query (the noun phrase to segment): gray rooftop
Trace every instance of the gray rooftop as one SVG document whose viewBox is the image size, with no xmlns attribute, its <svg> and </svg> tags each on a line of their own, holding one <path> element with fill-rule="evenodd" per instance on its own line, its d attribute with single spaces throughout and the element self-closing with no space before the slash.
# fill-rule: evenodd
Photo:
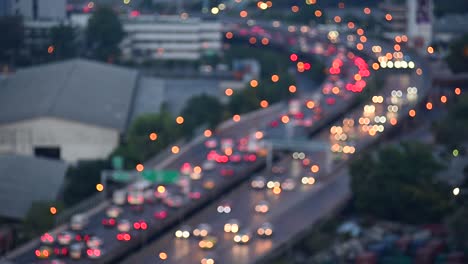
<svg viewBox="0 0 468 264">
<path fill-rule="evenodd" d="M 67 166 L 64 162 L 27 156 L 9 155 L 0 155 L 0 201 L 2 201 L 2 205 L 0 208 L 0 216 L 15 219 L 23 219 L 27 213 L 33 201 L 55 201 L 62 186 Z"/>
<path fill-rule="evenodd" d="M 66 61 L 46 64 L 18 70 L 17 73 L 0 82 L 0 124 L 13 122 L 41 117 L 54 117 L 116 129 L 122 132 L 126 129 L 128 116 L 132 106 L 133 94 L 136 88 L 138 75 L 137 71 L 125 68 L 82 59 L 74 59 Z"/>
</svg>

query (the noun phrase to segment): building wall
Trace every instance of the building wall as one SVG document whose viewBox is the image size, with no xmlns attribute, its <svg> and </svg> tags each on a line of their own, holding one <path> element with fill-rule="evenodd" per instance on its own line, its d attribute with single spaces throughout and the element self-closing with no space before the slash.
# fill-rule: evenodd
<svg viewBox="0 0 468 264">
<path fill-rule="evenodd" d="M 193 18 L 186 20 L 182 20 L 178 17 L 164 17 L 143 16 L 135 18 L 129 19 L 123 22 L 123 27 L 127 37 L 121 43 L 123 58 L 125 59 L 148 60 L 198 60 L 206 53 L 216 54 L 221 52 L 222 46 L 221 23 L 218 21 L 207 21 Z"/>
<path fill-rule="evenodd" d="M 15 1 L 12 12 L 15 14 L 22 15 L 25 19 L 42 20 L 64 20 L 66 17 L 66 0 L 19 0 Z"/>
<path fill-rule="evenodd" d="M 14 153 L 22 155 L 34 155 L 34 147 L 60 147 L 60 151 L 61 159 L 67 162 L 73 163 L 79 160 L 88 159 L 97 159 L 106 158 L 115 148 L 118 144 L 119 140 L 119 131 L 107 128 L 54 118 L 46 117 L 22 121 L 4 125 L 0 125 L 0 153 Z"/>
</svg>

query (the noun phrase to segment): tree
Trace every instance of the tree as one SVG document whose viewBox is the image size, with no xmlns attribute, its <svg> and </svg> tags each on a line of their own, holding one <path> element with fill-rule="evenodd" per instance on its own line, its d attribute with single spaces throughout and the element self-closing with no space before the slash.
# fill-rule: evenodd
<svg viewBox="0 0 468 264">
<path fill-rule="evenodd" d="M 468 131 L 468 116 L 465 115 L 468 111 L 468 96 L 462 96 L 458 98 L 457 102 L 449 106 L 448 113 L 446 117 L 437 123 L 436 123 L 434 128 L 435 132 L 436 140 L 440 143 L 444 144 L 448 149 L 452 149 L 458 147 L 467 140 L 465 131 Z"/>
<path fill-rule="evenodd" d="M 54 215 L 51 214 L 50 209 L 52 206 L 56 208 L 59 213 L 63 209 L 63 205 L 61 203 L 49 201 L 36 201 L 38 202 L 33 202 L 27 213 L 23 223 L 24 233 L 27 239 L 30 239 L 36 237 L 41 234 L 53 227 L 54 223 Z"/>
<path fill-rule="evenodd" d="M 22 44 L 24 36 L 24 30 L 22 18 L 19 16 L 6 16 L 4 17 L 0 17 L 0 32 L 2 32 L 2 39 L 0 42 L 0 60 L 9 62 L 13 64 L 18 51 Z"/>
<path fill-rule="evenodd" d="M 468 250 L 468 230 L 466 227 L 466 221 L 468 218 L 468 206 L 463 206 L 447 219 L 447 225 L 450 232 L 450 237 L 453 242 L 458 249 L 464 251 Z"/>
<path fill-rule="evenodd" d="M 108 7 L 99 7 L 89 20 L 86 30 L 87 43 L 93 57 L 103 61 L 112 61 L 120 54 L 119 45 L 124 36 L 122 25 L 116 13 Z"/>
<path fill-rule="evenodd" d="M 368 214 L 392 220 L 403 221 L 409 223 L 423 223 L 433 221 L 439 221 L 441 216 L 450 210 L 449 200 L 449 187 L 435 179 L 435 175 L 444 167 L 434 159 L 430 146 L 419 143 L 406 143 L 399 145 L 394 145 L 384 148 L 373 154 L 364 154 L 351 163 L 350 170 L 352 179 L 351 183 L 356 209 L 362 213 Z"/>
<path fill-rule="evenodd" d="M 125 158 L 127 168 L 133 168 L 137 163 L 145 161 L 157 154 L 166 147 L 177 140 L 182 137 L 181 127 L 175 123 L 175 118 L 170 113 L 162 109 L 158 114 L 143 114 L 135 119 L 129 129 L 128 135 L 125 140 L 113 153 L 113 155 L 119 155 Z M 156 132 L 157 136 L 156 140 L 151 140 L 149 135 Z"/>
<path fill-rule="evenodd" d="M 106 160 L 95 160 L 91 161 L 81 161 L 75 166 L 70 166 L 66 172 L 64 188 L 64 201 L 67 206 L 73 205 L 83 200 L 92 195 L 96 192 L 96 184 L 100 183 L 101 179 L 100 178 L 102 170 L 110 169 L 110 162 Z"/>
<path fill-rule="evenodd" d="M 188 100 L 184 108 L 182 109 L 181 114 L 184 118 L 184 123 L 183 127 L 185 135 L 192 135 L 196 128 L 202 125 L 206 125 L 210 128 L 213 128 L 222 121 L 223 118 L 224 108 L 220 101 L 215 97 L 204 94 L 194 96 Z"/>
<path fill-rule="evenodd" d="M 468 72 L 468 64 L 466 63 L 468 59 L 468 34 L 465 34 L 460 38 L 453 42 L 451 44 L 449 48 L 449 54 L 446 59 L 449 66 L 452 71 L 456 73 L 464 72 Z"/>
<path fill-rule="evenodd" d="M 75 29 L 71 26 L 62 24 L 58 26 L 54 26 L 51 30 L 51 36 L 52 44 L 54 47 L 54 58 L 61 60 L 71 58 L 77 56 L 77 49 L 76 36 Z"/>
</svg>

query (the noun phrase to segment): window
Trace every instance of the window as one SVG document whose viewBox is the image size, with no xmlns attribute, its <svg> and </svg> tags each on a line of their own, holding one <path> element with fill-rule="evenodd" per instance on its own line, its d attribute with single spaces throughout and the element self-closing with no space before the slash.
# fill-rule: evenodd
<svg viewBox="0 0 468 264">
<path fill-rule="evenodd" d="M 34 153 L 36 157 L 43 157 L 48 158 L 60 160 L 60 147 L 35 147 L 34 149 Z"/>
</svg>

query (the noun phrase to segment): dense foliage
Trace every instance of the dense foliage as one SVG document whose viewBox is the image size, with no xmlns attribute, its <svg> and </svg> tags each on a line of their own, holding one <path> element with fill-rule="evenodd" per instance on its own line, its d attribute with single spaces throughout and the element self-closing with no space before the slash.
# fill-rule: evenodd
<svg viewBox="0 0 468 264">
<path fill-rule="evenodd" d="M 464 72 L 468 72 L 468 34 L 465 34 L 460 38 L 452 42 L 449 48 L 449 54 L 446 59 L 449 66 L 452 71 L 456 73 Z"/>
<path fill-rule="evenodd" d="M 104 61 L 111 61 L 117 58 L 120 52 L 119 45 L 124 36 L 123 28 L 119 18 L 115 12 L 109 7 L 102 6 L 97 9 L 89 19 L 86 30 L 86 36 L 88 47 L 91 57 Z"/>
<path fill-rule="evenodd" d="M 439 220 L 449 209 L 449 188 L 435 178 L 436 173 L 444 168 L 434 158 L 430 147 L 419 143 L 406 143 L 399 145 L 394 145 L 381 149 L 376 153 L 365 153 L 351 163 L 350 170 L 352 181 L 351 185 L 354 196 L 355 206 L 358 212 L 386 219 L 412 223 L 426 223 Z"/>
</svg>

